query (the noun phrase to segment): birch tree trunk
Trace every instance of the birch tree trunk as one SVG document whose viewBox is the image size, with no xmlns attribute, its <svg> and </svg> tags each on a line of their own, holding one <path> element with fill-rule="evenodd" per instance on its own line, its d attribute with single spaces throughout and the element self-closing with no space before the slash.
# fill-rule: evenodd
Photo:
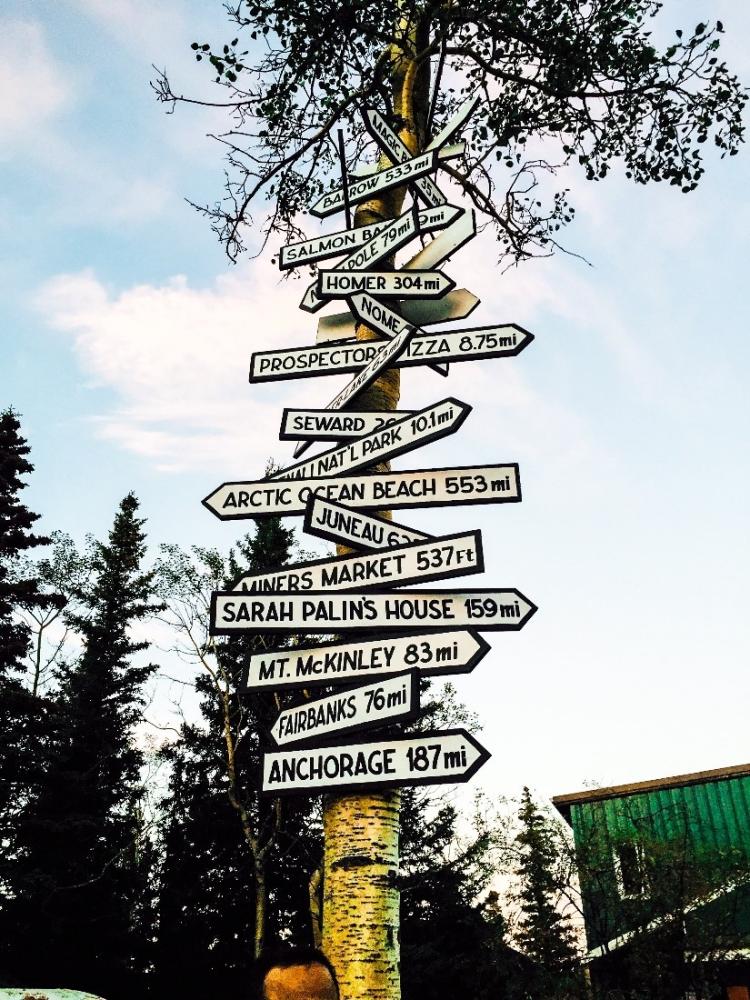
<svg viewBox="0 0 750 1000">
<path fill-rule="evenodd" d="M 399 848 L 400 792 L 385 791 L 324 798 L 323 950 L 337 971 L 342 1000 L 400 1000 L 399 897 Z M 414 57 L 420 50 L 418 30 L 410 25 L 400 25 L 412 57 L 395 52 L 392 61 L 394 108 L 405 124 L 399 135 L 414 154 L 423 146 L 429 87 L 429 58 L 420 63 Z M 391 368 L 355 399 L 353 408 L 384 411 L 397 410 L 400 396 L 400 370 Z M 356 228 L 398 216 L 401 211 L 406 192 L 401 188 L 358 206 L 354 221 Z M 375 339 L 377 334 L 361 323 L 357 329 L 357 340 Z M 375 466 L 376 471 L 386 471 L 389 464 Z M 340 545 L 339 555 L 352 551 Z M 390 163 L 381 157 L 382 168 Z"/>
</svg>

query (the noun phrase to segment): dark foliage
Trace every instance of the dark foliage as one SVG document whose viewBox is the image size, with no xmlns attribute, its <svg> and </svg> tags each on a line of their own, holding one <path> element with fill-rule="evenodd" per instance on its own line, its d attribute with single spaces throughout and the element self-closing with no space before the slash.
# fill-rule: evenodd
<svg viewBox="0 0 750 1000">
<path fill-rule="evenodd" d="M 296 217 L 339 177 L 335 141 L 337 126 L 349 128 L 352 164 L 365 152 L 356 108 L 364 104 L 375 106 L 397 127 L 407 126 L 423 144 L 431 117 L 436 131 L 466 95 L 482 94 L 464 167 L 441 164 L 497 231 L 501 256 L 511 261 L 553 251 L 561 227 L 573 217 L 566 190 L 546 190 L 546 182 L 566 163 L 578 167 L 589 181 L 604 178 L 616 164 L 635 182 L 665 181 L 686 192 L 694 189 L 704 172 L 705 149 L 712 144 L 721 156 L 735 154 L 743 138 L 742 112 L 747 93 L 719 55 L 722 22 L 700 22 L 691 30 L 666 30 L 660 19 L 662 0 L 508 0 L 480 0 L 469 5 L 429 0 L 329 0 L 303 5 L 294 0 L 241 0 L 227 8 L 237 37 L 223 45 L 194 42 L 195 58 L 206 61 L 225 96 L 209 103 L 227 108 L 228 128 L 218 139 L 226 149 L 229 165 L 224 199 L 203 208 L 233 259 L 241 251 L 252 202 L 261 191 L 273 203 L 271 227 L 292 236 L 296 231 Z M 176 93 L 163 74 L 153 86 L 170 109 L 190 99 Z M 434 97 L 429 96 L 431 72 L 435 76 Z M 418 71 L 409 77 L 406 63 Z"/>
<path fill-rule="evenodd" d="M 16 980 L 28 981 L 30 970 L 37 985 L 87 989 L 115 1000 L 143 993 L 151 919 L 148 883 L 152 853 L 144 827 L 141 775 L 143 756 L 133 743 L 133 727 L 141 718 L 143 684 L 155 668 L 132 660 L 148 646 L 131 638 L 131 627 L 154 613 L 152 574 L 140 568 L 145 552 L 144 520 L 137 518 L 138 502 L 131 493 L 121 503 L 107 542 L 95 545 L 91 586 L 77 596 L 82 610 L 69 618 L 85 644 L 79 659 L 59 671 L 59 694 L 54 705 L 50 740 L 37 750 L 44 768 L 44 783 L 19 816 L 18 839 L 20 851 L 13 872 L 4 939 L 8 965 Z"/>
</svg>

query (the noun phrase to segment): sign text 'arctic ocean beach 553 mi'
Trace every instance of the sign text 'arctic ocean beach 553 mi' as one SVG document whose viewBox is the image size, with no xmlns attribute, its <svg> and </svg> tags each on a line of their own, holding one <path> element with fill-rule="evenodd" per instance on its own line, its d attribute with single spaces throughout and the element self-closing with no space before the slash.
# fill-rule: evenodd
<svg viewBox="0 0 750 1000">
<path fill-rule="evenodd" d="M 247 655 L 239 692 L 250 696 L 272 695 L 276 706 L 262 754 L 261 793 L 273 796 L 350 792 L 469 780 L 490 755 L 465 729 L 421 732 L 420 682 L 424 677 L 470 673 L 491 648 L 481 633 L 521 630 L 538 609 L 516 586 L 447 589 L 404 589 L 484 572 L 484 554 L 479 530 L 427 532 L 390 519 L 393 510 L 521 502 L 521 482 L 517 463 L 492 461 L 484 465 L 394 470 L 386 463 L 459 432 L 472 407 L 451 395 L 415 410 L 365 409 L 363 395 L 376 382 L 375 400 L 389 369 L 418 367 L 426 378 L 450 373 L 449 363 L 516 357 L 532 343 L 534 335 L 515 323 L 426 331 L 423 327 L 465 319 L 480 304 L 476 294 L 457 285 L 443 267 L 478 231 L 473 209 L 450 203 L 436 179 L 443 165 L 462 157 L 471 144 L 455 139 L 480 102 L 472 96 L 422 149 L 411 151 L 389 120 L 372 107 L 361 110 L 365 128 L 388 161 L 353 171 L 342 169 L 342 186 L 322 194 L 309 211 L 320 219 L 343 212 L 347 227 L 291 242 L 279 250 L 281 270 L 324 263 L 302 297 L 300 308 L 311 314 L 343 300 L 345 310 L 320 318 L 316 344 L 253 352 L 249 377 L 252 384 L 331 375 L 351 376 L 323 408 L 314 397 L 284 410 L 278 438 L 295 442 L 295 460 L 314 444 L 331 443 L 310 458 L 296 461 L 256 479 L 223 482 L 202 503 L 220 520 L 302 517 L 305 533 L 340 545 L 339 554 L 246 572 L 229 589 L 211 595 L 211 635 L 262 635 L 263 646 Z M 387 192 L 390 216 L 351 228 L 351 206 L 369 206 Z M 395 255 L 419 238 L 404 264 L 396 266 Z"/>
</svg>

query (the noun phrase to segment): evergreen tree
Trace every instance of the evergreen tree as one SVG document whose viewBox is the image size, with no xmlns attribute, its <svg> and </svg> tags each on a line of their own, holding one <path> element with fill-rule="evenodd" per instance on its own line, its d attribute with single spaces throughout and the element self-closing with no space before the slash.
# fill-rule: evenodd
<svg viewBox="0 0 750 1000">
<path fill-rule="evenodd" d="M 280 649 L 289 642 L 270 633 L 214 639 L 207 635 L 207 600 L 212 590 L 229 588 L 247 572 L 269 572 L 290 564 L 295 538 L 277 519 L 259 520 L 255 533 L 246 537 L 226 560 L 215 552 L 195 549 L 192 557 L 171 547 L 160 567 L 172 621 L 198 650 L 202 669 L 195 686 L 201 696 L 201 723 L 182 725 L 179 741 L 163 751 L 172 768 L 163 808 L 157 973 L 157 993 L 200 999 L 211 993 L 241 994 L 246 989 L 262 923 L 265 940 L 277 938 L 282 932 L 302 943 L 311 943 L 308 884 L 321 852 L 315 800 L 302 797 L 281 802 L 262 800 L 258 794 L 260 755 L 266 743 L 266 732 L 279 710 L 279 696 L 265 693 L 237 695 L 247 658 L 254 652 Z M 302 700 L 304 694 L 284 695 L 285 704 Z M 231 748 L 224 727 L 230 730 Z"/>
<path fill-rule="evenodd" d="M 60 670 L 54 734 L 46 753 L 45 783 L 21 817 L 19 839 L 22 850 L 13 879 L 11 950 L 8 958 L 19 981 L 33 977 L 39 985 L 87 989 L 114 999 L 143 995 L 142 974 L 146 960 L 144 936 L 148 929 L 148 843 L 143 830 L 141 770 L 145 758 L 133 741 L 133 726 L 140 720 L 143 685 L 155 667 L 132 660 L 149 645 L 132 639 L 132 627 L 155 612 L 153 573 L 141 569 L 145 551 L 144 521 L 137 517 L 138 501 L 131 493 L 120 504 L 107 542 L 94 545 L 92 583 L 77 596 L 82 610 L 68 617 L 84 643 L 79 660 Z"/>
<path fill-rule="evenodd" d="M 18 812 L 38 780 L 38 749 L 46 734 L 48 706 L 28 693 L 21 680 L 30 641 L 30 631 L 18 615 L 23 610 L 39 611 L 51 605 L 54 600 L 40 594 L 33 576 L 23 570 L 24 554 L 47 543 L 47 538 L 34 534 L 32 529 L 39 516 L 28 509 L 17 496 L 25 486 L 22 478 L 34 470 L 27 458 L 30 450 L 20 431 L 19 419 L 10 408 L 0 413 L 0 885 L 5 889 L 15 855 Z"/>
<path fill-rule="evenodd" d="M 521 827 L 515 841 L 521 852 L 516 871 L 520 881 L 518 896 L 521 913 L 517 940 L 524 952 L 535 964 L 535 970 L 530 973 L 530 993 L 540 996 L 564 996 L 573 992 L 577 984 L 577 956 L 569 918 L 559 910 L 560 893 L 565 886 L 558 871 L 560 856 L 559 834 L 532 799 L 529 789 L 524 787 L 519 814 Z"/>
</svg>

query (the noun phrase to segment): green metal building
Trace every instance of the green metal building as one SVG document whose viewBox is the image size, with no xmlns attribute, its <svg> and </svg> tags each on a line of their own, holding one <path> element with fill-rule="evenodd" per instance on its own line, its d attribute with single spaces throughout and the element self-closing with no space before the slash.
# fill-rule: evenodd
<svg viewBox="0 0 750 1000">
<path fill-rule="evenodd" d="M 613 989 L 650 978 L 663 984 L 656 994 L 693 997 L 729 995 L 732 1000 L 750 1000 L 750 764 L 556 796 L 552 801 L 573 830 L 592 983 Z"/>
</svg>

